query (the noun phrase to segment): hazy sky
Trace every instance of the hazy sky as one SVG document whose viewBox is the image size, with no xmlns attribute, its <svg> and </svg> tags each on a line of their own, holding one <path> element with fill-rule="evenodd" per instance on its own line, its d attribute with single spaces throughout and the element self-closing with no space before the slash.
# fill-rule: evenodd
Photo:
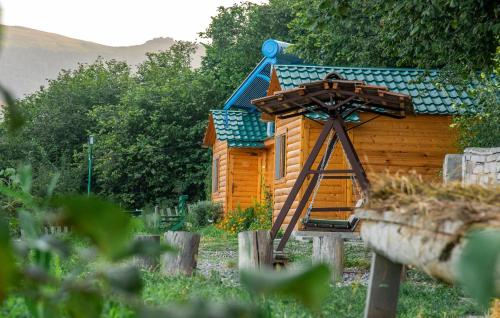
<svg viewBox="0 0 500 318">
<path fill-rule="evenodd" d="M 139 44 L 156 37 L 172 37 L 178 40 L 196 40 L 198 32 L 202 31 L 208 26 L 211 16 L 215 15 L 218 6 L 230 6 L 239 0 L 0 0 L 0 6 L 2 10 L 2 24 L 23 26 L 76 38 L 114 46 Z M 267 2 L 264 0 L 251 0 L 258 3 Z"/>
</svg>

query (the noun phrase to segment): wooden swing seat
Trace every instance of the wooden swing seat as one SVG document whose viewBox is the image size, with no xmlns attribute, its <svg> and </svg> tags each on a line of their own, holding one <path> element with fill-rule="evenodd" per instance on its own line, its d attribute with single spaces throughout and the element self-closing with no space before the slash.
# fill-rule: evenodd
<svg viewBox="0 0 500 318">
<path fill-rule="evenodd" d="M 302 230 L 309 231 L 317 231 L 340 232 L 354 232 L 359 222 L 359 218 L 354 216 L 350 216 L 348 220 L 339 220 L 317 219 L 312 219 L 312 218 L 308 220 L 303 223 L 304 229 Z"/>
</svg>

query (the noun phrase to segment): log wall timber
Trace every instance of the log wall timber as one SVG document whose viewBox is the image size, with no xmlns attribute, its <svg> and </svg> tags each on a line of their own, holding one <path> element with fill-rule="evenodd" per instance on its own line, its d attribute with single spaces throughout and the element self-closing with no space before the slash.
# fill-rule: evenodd
<svg viewBox="0 0 500 318">
<path fill-rule="evenodd" d="M 300 116 L 287 119 L 281 119 L 277 118 L 275 123 L 276 129 L 275 136 L 286 134 L 286 140 L 285 173 L 284 177 L 278 180 L 274 180 L 274 199 L 273 220 L 276 218 L 288 195 L 295 182 L 303 163 L 303 123 L 304 119 Z M 302 191 L 301 191 L 292 206 L 287 216 L 284 221 L 283 226 L 287 225 L 295 210 L 299 202 Z M 273 179 L 274 177 L 274 170 L 273 172 Z"/>
<path fill-rule="evenodd" d="M 227 210 L 231 210 L 239 207 L 243 209 L 251 206 L 255 202 L 260 202 L 261 198 L 262 170 L 262 151 L 258 149 L 238 148 L 229 148 L 229 169 L 228 206 Z"/>
<path fill-rule="evenodd" d="M 414 170 L 425 179 L 439 181 L 442 163 L 446 154 L 456 152 L 456 132 L 449 127 L 451 123 L 451 116 L 431 115 L 410 115 L 403 119 L 395 119 L 384 117 L 380 117 L 352 130 L 353 143 L 360 159 L 369 175 L 384 173 L 388 170 L 393 173 L 398 171 L 405 173 Z M 363 113 L 359 115 L 362 122 L 374 117 L 374 115 Z"/>
<path fill-rule="evenodd" d="M 227 141 L 222 141 L 216 140 L 213 146 L 213 154 L 212 159 L 214 163 L 217 158 L 219 159 L 219 178 L 218 190 L 212 193 L 212 201 L 221 203 L 225 212 L 227 212 L 227 200 L 228 168 L 228 150 Z M 214 167 L 214 164 L 211 165 Z"/>
</svg>

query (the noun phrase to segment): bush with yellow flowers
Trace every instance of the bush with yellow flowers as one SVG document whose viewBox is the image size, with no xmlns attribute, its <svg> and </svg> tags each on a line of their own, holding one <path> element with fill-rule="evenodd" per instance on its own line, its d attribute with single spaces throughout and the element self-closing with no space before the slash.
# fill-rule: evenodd
<svg viewBox="0 0 500 318">
<path fill-rule="evenodd" d="M 270 196 L 266 195 L 266 199 L 264 203 L 254 202 L 252 206 L 244 209 L 238 206 L 236 209 L 229 211 L 217 225 L 217 227 L 231 234 L 236 234 L 243 231 L 250 230 L 267 230 L 271 228 L 272 224 L 272 203 Z"/>
</svg>

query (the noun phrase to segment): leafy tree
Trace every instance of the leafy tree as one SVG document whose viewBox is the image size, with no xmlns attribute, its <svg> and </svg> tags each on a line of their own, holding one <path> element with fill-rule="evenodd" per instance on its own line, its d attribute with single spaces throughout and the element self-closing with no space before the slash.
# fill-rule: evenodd
<svg viewBox="0 0 500 318">
<path fill-rule="evenodd" d="M 199 92 L 205 89 L 199 72 L 190 68 L 191 57 L 194 52 L 193 44 L 186 42 L 178 42 L 166 52 L 148 54 L 145 62 L 139 65 L 135 83 L 116 105 L 102 105 L 92 111 L 92 118 L 96 123 L 96 144 L 95 149 L 97 180 L 97 185 L 101 194 L 111 197 L 132 207 L 140 207 L 146 204 L 165 200 L 171 203 L 176 202 L 178 194 L 188 194 L 192 200 L 202 199 L 206 169 L 209 159 L 207 151 L 200 148 L 209 107 L 200 96 Z"/>
<path fill-rule="evenodd" d="M 456 105 L 461 114 L 455 117 L 453 125 L 458 127 L 459 135 L 459 140 L 461 148 L 470 147 L 500 147 L 500 83 L 498 80 L 500 77 L 500 48 L 498 46 L 495 61 L 495 66 L 492 76 L 484 73 L 481 74 L 474 88 L 468 91 L 476 100 L 478 104 L 474 107 L 467 107 L 464 105 Z"/>
<path fill-rule="evenodd" d="M 95 123 L 88 113 L 97 105 L 116 104 L 131 84 L 130 69 L 125 63 L 114 61 L 104 61 L 99 59 L 91 65 L 81 64 L 75 71 L 63 70 L 55 80 L 51 80 L 46 88 L 42 87 L 40 90 L 18 102 L 16 106 L 22 111 L 27 122 L 19 134 L 10 138 L 4 133 L 0 136 L 0 149 L 4 155 L 0 156 L 0 168 L 16 167 L 23 162 L 32 162 L 36 177 L 35 190 L 42 190 L 40 185 L 47 183 L 52 176 L 59 173 L 61 177 L 59 189 L 63 191 L 79 191 L 83 182 L 84 172 L 74 161 L 74 154 L 80 151 L 87 140 L 89 131 L 94 127 Z"/>
<path fill-rule="evenodd" d="M 464 1 L 448 0 L 419 1 L 411 0 L 398 1 L 394 0 L 387 1 L 379 0 L 370 1 L 353 0 L 299 0 L 295 6 L 296 15 L 290 26 L 294 37 L 295 51 L 311 62 L 323 64 L 340 65 L 409 67 L 440 68 L 451 65 L 467 66 L 474 69 L 491 65 L 496 46 L 496 38 L 500 31 L 499 15 L 500 9 L 497 2 L 489 0 L 468 0 Z"/>
</svg>

